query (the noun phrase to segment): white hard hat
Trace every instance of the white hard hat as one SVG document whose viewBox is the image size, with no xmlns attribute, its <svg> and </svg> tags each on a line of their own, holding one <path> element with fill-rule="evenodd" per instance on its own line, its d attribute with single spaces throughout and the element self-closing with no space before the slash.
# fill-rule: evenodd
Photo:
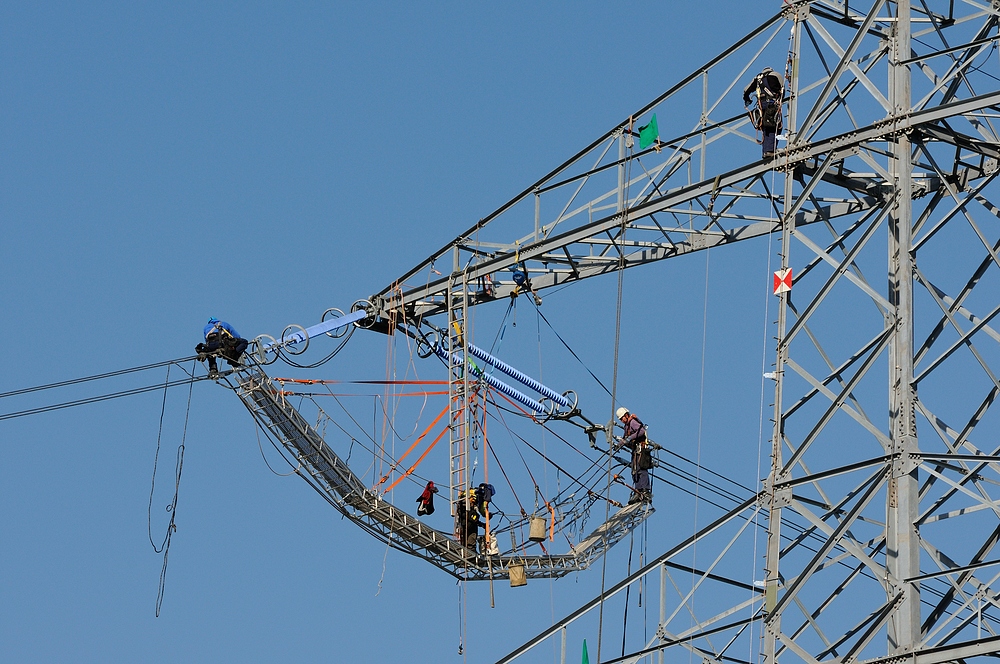
<svg viewBox="0 0 1000 664">
<path fill-rule="evenodd" d="M 627 408 L 623 407 L 619 407 L 616 412 L 616 416 L 619 420 L 620 419 L 624 418 L 624 416 L 629 414 L 629 412 Z"/>
</svg>

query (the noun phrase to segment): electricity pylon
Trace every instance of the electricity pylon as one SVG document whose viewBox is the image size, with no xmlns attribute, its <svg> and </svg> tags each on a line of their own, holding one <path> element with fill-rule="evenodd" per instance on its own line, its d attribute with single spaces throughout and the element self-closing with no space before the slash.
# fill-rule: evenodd
<svg viewBox="0 0 1000 664">
<path fill-rule="evenodd" d="M 995 205 L 1000 143 L 994 124 L 1000 111 L 1000 69 L 997 48 L 1000 2 L 993 0 L 803 1 L 782 3 L 781 11 L 371 298 L 372 311 L 422 339 L 445 341 L 468 308 L 523 292 L 534 294 L 585 278 L 770 235 L 780 236 L 779 291 L 770 474 L 758 493 L 500 660 L 510 661 L 570 629 L 609 598 L 651 574 L 660 573 L 660 617 L 655 636 L 622 662 L 680 649 L 706 661 L 926 663 L 962 661 L 1000 651 L 1000 491 L 1000 423 L 992 407 L 1000 390 L 1000 334 L 990 323 L 1000 311 L 1000 209 Z M 754 160 L 754 130 L 740 103 L 740 92 L 765 64 L 785 73 L 784 134 L 774 159 Z M 764 578 L 747 578 L 749 552 L 758 527 L 767 530 Z M 696 575 L 691 591 L 678 594 L 671 610 L 665 580 L 678 567 Z M 656 112 L 660 128 L 673 127 L 647 148 L 635 143 Z M 676 562 L 695 545 L 712 563 L 697 571 Z M 442 315 L 453 325 L 433 324 Z"/>
</svg>

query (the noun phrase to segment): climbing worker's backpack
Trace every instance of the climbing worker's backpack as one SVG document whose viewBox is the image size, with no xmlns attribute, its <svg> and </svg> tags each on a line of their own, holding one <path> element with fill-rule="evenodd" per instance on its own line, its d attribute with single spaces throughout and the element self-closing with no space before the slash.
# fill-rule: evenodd
<svg viewBox="0 0 1000 664">
<path fill-rule="evenodd" d="M 649 445 L 643 444 L 640 450 L 637 466 L 641 470 L 648 470 L 654 468 L 654 462 Z"/>
<path fill-rule="evenodd" d="M 782 123 L 781 103 L 783 96 L 783 85 L 780 77 L 772 71 L 765 71 L 757 76 L 757 93 L 758 101 L 757 108 L 760 114 L 759 128 L 764 127 L 773 127 L 780 130 Z M 776 84 L 777 89 L 770 85 L 767 79 Z"/>
</svg>

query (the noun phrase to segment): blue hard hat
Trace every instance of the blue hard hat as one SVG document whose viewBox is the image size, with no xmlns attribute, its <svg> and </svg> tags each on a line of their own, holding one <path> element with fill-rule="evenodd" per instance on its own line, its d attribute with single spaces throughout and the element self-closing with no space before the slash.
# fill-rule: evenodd
<svg viewBox="0 0 1000 664">
<path fill-rule="evenodd" d="M 207 324 L 211 324 L 219 322 L 219 319 L 218 319 L 213 316 L 214 317 L 210 317 Z"/>
</svg>

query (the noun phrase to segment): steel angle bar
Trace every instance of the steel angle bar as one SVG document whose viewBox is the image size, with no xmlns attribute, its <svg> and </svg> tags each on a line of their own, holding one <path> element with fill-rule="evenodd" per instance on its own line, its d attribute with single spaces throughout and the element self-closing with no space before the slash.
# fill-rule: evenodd
<svg viewBox="0 0 1000 664">
<path fill-rule="evenodd" d="M 821 247 L 805 235 L 800 233 L 793 234 L 794 238 L 800 242 L 834 268 L 836 280 L 843 277 L 850 281 L 860 290 L 866 294 L 885 311 L 890 311 L 892 307 L 884 297 L 868 284 L 848 269 L 857 255 L 870 239 L 875 228 L 871 228 L 871 232 L 866 232 L 848 255 L 843 261 L 838 262 Z M 873 227 L 881 224 L 891 210 L 891 205 L 887 205 L 884 209 L 885 214 L 880 215 Z"/>
<path fill-rule="evenodd" d="M 955 596 L 955 585 L 961 587 L 965 582 L 965 576 L 970 572 L 963 572 L 957 580 L 949 580 L 952 586 L 943 594 L 938 602 L 924 621 L 921 629 L 921 633 L 926 633 L 945 615 Z M 990 535 L 971 560 L 969 564 L 973 564 L 984 560 L 1000 539 L 1000 525 Z"/>
<path fill-rule="evenodd" d="M 935 417 L 918 401 L 917 405 L 921 412 L 932 425 L 934 430 L 948 447 L 964 447 L 968 446 L 965 439 L 972 427 L 967 425 L 966 431 L 961 434 L 952 430 Z M 916 521 L 918 525 L 922 523 L 943 506 L 958 493 L 958 489 L 952 488 L 939 497 L 935 501 Z M 969 474 L 962 478 L 959 483 L 963 485 L 975 479 L 984 470 L 989 467 L 989 463 L 981 462 L 974 468 L 969 470 Z M 978 419 L 998 393 L 994 387 L 990 394 L 970 421 L 970 425 Z M 921 497 L 928 492 L 936 481 L 936 477 L 932 476 L 925 480 L 924 486 L 920 490 Z M 954 434 L 955 441 L 954 445 L 946 436 Z M 1000 454 L 1000 448 L 997 448 L 990 457 Z"/>
<path fill-rule="evenodd" d="M 874 215 L 885 209 L 871 197 L 866 199 L 870 204 L 861 216 L 838 234 L 835 229 L 830 229 L 834 239 L 826 246 L 826 252 L 830 254 L 836 247 L 846 256 L 848 252 L 845 243 L 860 228 L 869 223 Z M 797 279 L 801 280 L 814 270 L 817 266 L 824 263 L 822 257 L 815 256 L 798 271 Z M 830 227 L 829 219 L 825 219 L 824 224 Z"/>
<path fill-rule="evenodd" d="M 562 619 L 557 621 L 534 637 L 498 661 L 497 664 L 502 664 L 512 661 L 558 632 L 610 598 L 616 595 L 637 580 L 658 569 L 661 564 L 687 549 L 693 544 L 706 538 L 724 526 L 737 519 L 745 518 L 744 511 L 756 505 L 764 493 L 758 493 L 699 531 L 684 540 L 606 590 L 602 593 Z"/>
<path fill-rule="evenodd" d="M 813 124 L 817 129 L 807 138 L 811 139 L 815 134 L 838 108 L 843 108 L 855 129 L 859 126 L 847 102 L 847 98 L 861 82 L 858 78 L 853 78 L 842 88 L 836 86 L 837 96 L 829 100 L 819 112 Z M 867 75 L 869 71 L 875 67 L 887 52 L 888 44 L 887 44 L 856 60 L 858 64 L 868 61 L 862 72 Z M 800 96 L 823 84 L 826 79 L 820 79 L 802 90 Z M 822 58 L 821 52 L 813 34 L 806 23 L 807 31 L 819 56 Z"/>
<path fill-rule="evenodd" d="M 962 448 L 970 450 L 973 456 L 982 452 L 969 442 L 968 438 L 994 402 L 1000 391 L 997 386 L 993 386 L 971 416 L 961 432 L 956 432 L 940 419 L 932 414 L 922 403 L 918 402 L 922 413 L 934 425 L 934 429 L 939 435 L 944 443 L 952 452 Z M 996 448 L 992 455 L 1000 454 L 1000 448 Z M 948 436 L 953 436 L 949 441 Z"/>
<path fill-rule="evenodd" d="M 816 621 L 815 617 L 810 614 L 807 608 L 799 598 L 795 597 L 793 600 L 796 606 L 801 612 L 805 618 L 807 624 L 820 639 L 828 650 L 818 656 L 821 658 L 830 650 L 831 642 L 822 629 Z"/>
<path fill-rule="evenodd" d="M 828 595 L 807 618 L 817 619 L 823 612 L 828 610 L 831 604 L 840 596 L 853 580 L 865 570 L 867 566 L 864 562 L 859 562 L 856 566 L 850 568 L 850 572 L 838 586 L 832 591 Z M 795 639 L 799 637 L 810 625 L 810 620 L 807 619 L 801 623 L 799 627 L 791 634 L 790 638 Z M 884 545 L 884 537 L 882 543 L 877 547 L 873 553 L 877 553 Z M 776 654 L 780 655 L 781 650 Z"/>
<path fill-rule="evenodd" d="M 840 61 L 801 125 L 799 132 L 803 136 L 811 136 L 810 130 L 827 98 L 835 87 L 840 77 L 848 68 L 869 92 L 875 100 L 889 112 L 893 111 L 891 105 L 878 89 L 857 66 L 853 61 L 854 56 L 882 8 L 885 0 L 876 0 L 862 24 L 857 30 L 851 42 L 846 49 L 841 48 L 837 41 L 820 22 L 811 16 L 807 18 L 809 25 L 816 30 L 829 47 L 840 57 Z"/>
<path fill-rule="evenodd" d="M 962 484 L 953 480 L 946 475 L 940 472 L 929 464 L 922 464 L 923 469 L 943 482 L 975 501 L 984 505 L 993 510 L 996 516 L 1000 517 L 1000 502 L 993 500 L 987 495 L 980 495 L 975 493 Z"/>
<path fill-rule="evenodd" d="M 947 579 L 953 591 L 961 597 L 962 602 L 957 609 L 952 608 L 946 619 L 937 623 L 932 630 L 925 631 L 922 640 L 922 644 L 929 644 L 935 637 L 964 611 L 969 609 L 973 601 L 978 598 L 984 599 L 992 606 L 1000 609 L 999 596 L 995 591 L 991 592 L 991 585 L 1000 579 L 1000 571 L 990 581 L 985 583 L 976 578 L 972 573 L 977 567 L 962 573 L 963 582 L 961 584 L 956 580 L 949 577 Z M 944 562 L 954 566 L 954 561 L 922 539 L 921 545 L 940 566 Z M 963 589 L 964 584 L 971 584 L 975 590 L 970 594 Z"/>
<path fill-rule="evenodd" d="M 994 560 L 990 561 L 985 561 L 970 565 L 960 566 L 944 569 L 934 572 L 927 573 L 913 578 L 906 579 L 905 582 L 918 582 L 929 579 L 949 575 L 996 565 L 1000 564 L 1000 560 Z"/>
<path fill-rule="evenodd" d="M 780 595 L 770 615 L 775 616 L 780 614 L 788 602 L 797 594 L 812 575 L 818 564 L 824 560 L 830 552 L 840 541 L 847 530 L 857 517 L 867 506 L 876 493 L 882 486 L 888 473 L 888 468 L 882 468 L 873 475 L 868 481 L 869 486 L 861 495 L 855 504 L 839 523 L 836 529 L 832 529 L 826 540 L 800 574 L 790 586 L 786 586 L 785 592 Z"/>
<path fill-rule="evenodd" d="M 987 506 L 981 504 L 942 513 L 926 518 L 921 518 L 916 524 L 921 525 L 928 524 L 947 519 L 962 516 L 980 511 L 986 509 L 991 509 Z"/>
<path fill-rule="evenodd" d="M 846 511 L 843 506 L 851 500 L 866 484 L 867 480 L 846 493 L 837 504 L 832 504 L 824 495 L 818 477 L 820 475 L 827 479 L 860 469 L 867 468 L 874 465 L 874 460 L 853 464 L 847 470 L 843 468 L 795 479 L 799 485 L 812 484 L 823 497 L 825 502 L 813 501 L 792 493 L 792 499 L 807 504 L 812 504 L 826 511 L 826 517 L 843 515 Z M 788 546 L 780 552 L 782 557 L 805 538 L 809 536 L 816 530 L 815 525 L 803 529 L 799 536 L 790 542 Z M 787 487 L 793 482 L 775 483 L 775 487 Z M 891 460 L 891 456 L 881 457 L 883 463 Z M 862 522 L 870 520 L 859 517 Z M 884 528 L 884 524 L 878 523 L 879 527 Z"/>
<path fill-rule="evenodd" d="M 950 346 L 917 375 L 914 378 L 915 385 L 921 381 L 949 357 L 959 348 L 964 345 L 968 345 L 979 360 L 978 351 L 975 351 L 970 339 L 977 333 L 983 329 L 1000 311 L 1000 305 L 998 305 L 968 331 L 964 333 L 960 332 L 960 338 Z M 984 365 L 991 380 L 996 384 L 1000 386 L 996 377 L 988 369 L 988 365 Z M 944 307 L 946 311 L 948 307 Z"/>
<path fill-rule="evenodd" d="M 779 641 L 786 647 L 808 664 L 819 664 L 818 660 L 810 654 L 798 643 L 790 638 L 782 632 L 779 631 L 776 635 Z"/>
<path fill-rule="evenodd" d="M 951 306 L 940 297 L 938 289 L 928 286 L 928 290 L 935 302 L 943 312 L 945 317 L 962 339 L 967 339 L 971 339 L 972 332 L 966 336 L 956 320 Z M 976 359 L 995 385 L 1000 389 L 1000 384 L 986 361 L 981 355 L 972 342 L 968 340 L 967 344 Z M 1000 304 L 987 319 L 980 319 L 969 313 L 969 320 L 974 323 L 974 330 L 984 329 L 992 331 L 986 323 L 1000 311 Z M 920 282 L 927 285 L 927 281 L 920 270 L 916 267 L 915 276 Z"/>
<path fill-rule="evenodd" d="M 979 226 L 970 215 L 967 209 L 963 209 L 962 212 L 971 226 L 982 243 L 986 251 L 993 260 L 996 265 L 1000 268 L 1000 256 L 995 249 L 987 240 Z"/>
<path fill-rule="evenodd" d="M 941 142 L 950 144 L 956 147 L 988 157 L 1000 160 L 1000 148 L 994 143 L 971 137 L 945 126 L 927 125 L 915 132 L 925 137 Z"/>
<path fill-rule="evenodd" d="M 834 269 L 825 282 L 810 300 L 805 310 L 798 316 L 785 337 L 789 344 L 831 291 L 841 277 L 845 277 L 871 297 L 884 313 L 890 309 L 889 303 L 869 285 L 849 270 L 859 253 L 864 249 L 890 214 L 891 206 L 885 206 L 875 217 L 857 240 L 851 250 L 846 252 L 843 259 L 837 264 L 827 251 L 821 248 L 802 233 L 793 233 L 794 237 L 812 250 L 817 258 L 833 265 Z M 797 279 L 801 282 L 802 276 Z"/>
<path fill-rule="evenodd" d="M 675 640 L 683 640 L 702 632 L 707 628 L 732 615 L 755 605 L 763 601 L 763 595 L 758 588 L 752 588 L 753 595 L 749 598 L 703 621 L 697 623 L 691 627 L 684 631 L 676 634 L 669 634 L 664 631 L 664 623 L 657 626 L 656 632 Z M 646 648 L 652 646 L 654 642 L 660 638 L 659 636 L 655 636 L 646 644 Z"/>
<path fill-rule="evenodd" d="M 971 43 L 967 43 L 961 58 L 953 59 L 946 73 L 941 76 L 930 92 L 913 107 L 921 110 L 947 83 L 948 89 L 943 96 L 943 101 L 947 102 L 954 98 L 964 78 L 964 70 L 969 68 L 986 44 L 971 47 Z M 986 20 L 972 42 L 979 41 L 988 35 L 995 27 L 998 19 L 994 16 Z"/>
<path fill-rule="evenodd" d="M 544 226 L 540 231 L 542 238 L 547 238 L 563 219 L 567 211 L 588 181 L 591 175 L 598 172 L 605 167 L 598 168 L 598 166 L 618 139 L 613 138 L 608 140 L 605 149 L 598 157 L 590 171 L 584 174 L 577 188 L 569 198 L 562 210 L 553 222 Z M 536 241 L 540 238 L 533 235 L 521 239 L 522 242 L 532 239 Z M 536 191 L 536 202 L 544 191 L 541 189 Z M 560 184 L 556 184 L 545 190 L 546 191 L 553 189 Z M 669 162 L 669 159 L 664 165 Z"/>
<path fill-rule="evenodd" d="M 881 579 L 891 578 L 891 575 L 883 565 L 879 565 L 871 556 L 863 551 L 861 545 L 851 536 L 849 527 L 844 530 L 842 535 L 831 551 L 838 547 L 851 554 L 854 558 L 863 563 L 872 571 L 876 578 Z M 835 531 L 824 519 L 817 516 L 799 501 L 793 499 L 792 504 L 796 512 L 807 519 L 815 529 L 819 530 L 829 537 L 833 535 Z M 823 568 L 822 559 L 816 563 L 815 572 Z M 835 516 L 836 513 L 831 510 L 826 516 Z M 854 498 L 854 491 L 847 497 Z"/>
<path fill-rule="evenodd" d="M 727 624 L 703 631 L 699 633 L 683 639 L 669 639 L 663 643 L 616 658 L 603 660 L 600 664 L 623 664 L 637 661 L 643 657 L 659 652 L 675 646 L 681 646 L 703 657 L 703 662 L 712 661 L 711 657 L 713 653 L 689 644 L 696 638 L 706 638 L 712 635 L 740 628 L 759 619 L 759 613 L 752 617 L 739 620 Z M 718 659 L 723 662 L 731 662 L 737 664 L 753 664 L 749 661 L 728 656 L 723 656 Z M 505 664 L 509 659 L 497 660 L 497 664 Z"/>
<path fill-rule="evenodd" d="M 890 447 L 890 440 L 887 434 L 879 429 L 864 415 L 845 403 L 846 400 L 860 381 L 869 371 L 888 343 L 891 335 L 887 335 L 883 341 L 871 351 L 865 361 L 858 370 L 837 394 L 824 385 L 796 362 L 789 357 L 785 362 L 792 370 L 830 400 L 830 405 L 800 444 L 792 449 L 794 454 L 783 464 L 783 472 L 788 472 L 809 448 L 836 413 L 841 410 L 870 432 L 885 450 Z"/>
<path fill-rule="evenodd" d="M 790 166 L 837 149 L 842 149 L 887 136 L 959 113 L 982 108 L 1000 103 L 999 91 L 924 110 L 897 118 L 889 118 L 864 128 L 805 145 L 787 148 L 781 151 Z M 510 267 L 516 263 L 537 259 L 550 252 L 616 228 L 622 224 L 621 215 L 614 214 L 538 242 L 521 247 L 517 255 L 509 254 L 489 258 L 467 268 L 470 281 Z M 730 171 L 715 178 L 679 188 L 660 198 L 631 208 L 625 214 L 625 223 L 629 224 L 657 212 L 711 193 L 714 188 L 725 188 L 760 175 L 772 169 L 770 163 L 756 162 L 743 168 Z M 383 297 L 391 288 L 380 293 L 387 307 L 394 308 L 408 305 L 432 296 L 443 288 L 448 279 L 442 277 L 423 287 L 417 287 L 403 293 L 401 297 Z M 393 283 L 399 283 L 410 277 L 405 277 Z M 421 265 L 430 265 L 430 260 Z"/>
<path fill-rule="evenodd" d="M 966 194 L 965 198 L 959 201 L 918 240 L 914 238 L 912 251 L 916 253 L 949 222 L 954 216 L 965 209 L 971 201 L 975 200 L 979 195 L 1000 173 L 1000 171 L 986 177 L 972 190 Z"/>
<path fill-rule="evenodd" d="M 877 631 L 883 626 L 894 608 L 902 597 L 902 593 L 899 593 L 878 609 L 866 616 L 862 621 L 851 628 L 834 644 L 827 643 L 828 648 L 817 655 L 817 659 L 822 659 L 828 655 L 832 654 L 836 655 L 837 649 L 844 645 L 856 634 L 861 630 L 865 630 L 863 635 L 844 655 L 838 656 L 838 660 L 847 664 L 855 659 L 855 655 L 868 644 Z"/>
<path fill-rule="evenodd" d="M 712 572 L 719 563 L 731 549 L 749 526 L 753 523 L 753 515 L 760 511 L 760 506 L 758 505 L 737 532 L 720 552 L 693 586 L 686 596 L 682 599 L 681 603 L 668 618 L 663 621 L 663 624 L 668 624 L 676 617 L 677 613 L 681 610 L 681 606 L 686 606 L 690 599 L 706 579 L 708 574 Z"/>
<path fill-rule="evenodd" d="M 878 344 L 884 341 L 891 331 L 887 329 L 883 329 L 873 338 L 839 365 L 833 369 L 820 383 L 825 386 L 835 380 L 843 386 L 843 373 L 851 368 L 858 359 L 865 357 Z M 819 388 L 812 388 L 785 411 L 782 417 L 787 420 L 801 407 L 810 401 L 819 392 Z"/>
<path fill-rule="evenodd" d="M 909 654 L 902 660 L 909 664 L 943 664 L 983 655 L 992 655 L 1000 650 L 1000 636 L 987 638 L 935 647 L 926 647 Z M 862 660 L 860 664 L 900 664 L 901 661 L 899 655 L 891 655 L 877 658 Z"/>
<path fill-rule="evenodd" d="M 991 263 L 988 257 L 979 267 L 970 280 L 955 299 L 951 297 L 931 282 L 921 273 L 916 275 L 919 283 L 929 290 L 942 302 L 947 306 L 947 311 L 958 314 L 973 324 L 979 323 L 981 319 L 965 308 L 962 304 Z M 935 326 L 914 357 L 914 363 L 918 364 L 923 357 L 946 327 L 949 317 L 945 314 Z M 1000 334 L 987 324 L 982 330 L 996 341 L 1000 342 Z"/>
</svg>

